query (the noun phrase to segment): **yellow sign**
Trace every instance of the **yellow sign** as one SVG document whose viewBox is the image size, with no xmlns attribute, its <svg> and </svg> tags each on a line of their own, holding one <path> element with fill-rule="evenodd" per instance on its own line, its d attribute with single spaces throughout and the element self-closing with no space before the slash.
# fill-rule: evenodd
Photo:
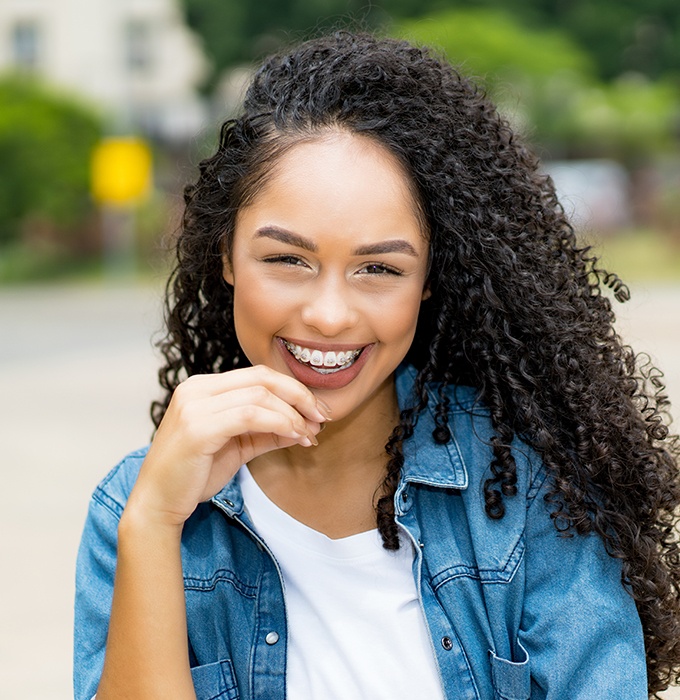
<svg viewBox="0 0 680 700">
<path fill-rule="evenodd" d="M 91 184 L 93 197 L 98 203 L 108 205 L 131 205 L 148 195 L 151 188 L 152 174 L 152 160 L 150 148 L 143 140 L 132 137 L 106 138 L 96 146 L 93 154 L 91 168 Z"/>
</svg>

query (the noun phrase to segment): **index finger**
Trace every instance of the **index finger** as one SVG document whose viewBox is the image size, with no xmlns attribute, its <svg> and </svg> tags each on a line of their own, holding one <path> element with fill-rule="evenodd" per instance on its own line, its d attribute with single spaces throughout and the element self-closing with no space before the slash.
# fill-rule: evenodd
<svg viewBox="0 0 680 700">
<path fill-rule="evenodd" d="M 193 375 L 183 382 L 185 391 L 194 391 L 203 396 L 215 395 L 239 389 L 246 389 L 258 386 L 264 387 L 297 410 L 302 415 L 316 422 L 323 423 L 332 419 L 330 408 L 307 387 L 298 380 L 275 370 L 265 365 L 258 365 L 250 367 L 235 369 L 223 373 L 213 374 Z"/>
</svg>

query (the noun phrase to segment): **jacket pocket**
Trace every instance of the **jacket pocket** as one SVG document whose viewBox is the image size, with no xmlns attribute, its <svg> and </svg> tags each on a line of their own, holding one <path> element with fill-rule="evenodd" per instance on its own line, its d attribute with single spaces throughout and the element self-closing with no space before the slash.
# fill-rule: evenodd
<svg viewBox="0 0 680 700">
<path fill-rule="evenodd" d="M 196 694 L 198 700 L 238 700 L 239 695 L 232 664 L 230 660 L 225 660 L 199 666 L 190 669 Z"/>
<path fill-rule="evenodd" d="M 490 650 L 490 656 L 493 688 L 495 692 L 494 696 L 495 700 L 526 700 L 530 699 L 531 685 L 529 655 L 518 641 L 517 645 L 519 661 L 510 661 L 497 656 Z"/>
</svg>

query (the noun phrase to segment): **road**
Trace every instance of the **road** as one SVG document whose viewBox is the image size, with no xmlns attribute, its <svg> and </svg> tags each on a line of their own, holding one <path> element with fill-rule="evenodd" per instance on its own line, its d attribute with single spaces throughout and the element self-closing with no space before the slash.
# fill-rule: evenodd
<svg viewBox="0 0 680 700">
<path fill-rule="evenodd" d="M 66 700 L 71 697 L 71 643 L 73 575 L 77 546 L 90 492 L 108 469 L 126 452 L 148 442 L 152 427 L 148 414 L 149 401 L 158 396 L 155 379 L 157 361 L 150 339 L 160 329 L 160 293 L 157 287 L 87 287 L 44 287 L 0 290 L 0 455 L 4 485 L 0 491 L 0 559 L 3 569 L 0 597 L 0 696 L 5 700 Z M 635 288 L 633 300 L 620 309 L 620 329 L 636 349 L 646 349 L 666 371 L 670 394 L 680 405 L 680 286 L 662 287 Z M 680 700 L 680 691 L 672 691 L 666 697 Z"/>
</svg>

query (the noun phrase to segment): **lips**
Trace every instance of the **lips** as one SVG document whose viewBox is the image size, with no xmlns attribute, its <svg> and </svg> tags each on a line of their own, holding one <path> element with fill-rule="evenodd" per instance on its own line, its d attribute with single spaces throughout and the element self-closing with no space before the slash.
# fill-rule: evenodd
<svg viewBox="0 0 680 700">
<path fill-rule="evenodd" d="M 354 363 L 361 353 L 363 349 L 362 347 L 347 351 L 337 350 L 324 351 L 316 348 L 311 348 L 292 343 L 284 339 L 282 340 L 287 349 L 301 364 L 310 366 L 321 374 L 328 374 L 338 372 L 348 368 Z"/>
<path fill-rule="evenodd" d="M 327 389 L 337 389 L 346 386 L 358 375 L 370 354 L 373 344 L 357 347 L 345 346 L 326 346 L 322 347 L 310 345 L 278 337 L 277 341 L 284 360 L 296 378 L 310 388 Z"/>
</svg>

